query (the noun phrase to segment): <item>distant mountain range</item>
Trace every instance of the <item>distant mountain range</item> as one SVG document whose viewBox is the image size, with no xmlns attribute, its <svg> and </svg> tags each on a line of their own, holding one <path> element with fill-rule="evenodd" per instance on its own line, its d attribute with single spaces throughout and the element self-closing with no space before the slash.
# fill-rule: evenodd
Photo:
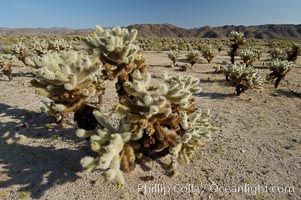
<svg viewBox="0 0 301 200">
<path fill-rule="evenodd" d="M 192 38 L 225 38 L 232 30 L 243 32 L 248 38 L 267 39 L 281 39 L 285 38 L 296 39 L 301 39 L 301 24 L 297 25 L 287 24 L 272 24 L 253 26 L 241 26 L 228 25 L 216 27 L 211 27 L 207 26 L 198 28 L 191 29 L 187 29 L 179 27 L 169 24 L 137 24 L 126 27 L 129 29 L 138 29 L 138 36 L 143 37 L 169 37 Z M 92 29 L 73 29 L 56 27 L 54 28 L 0 28 L 0 35 L 81 35 L 86 34 L 94 30 Z"/>
</svg>

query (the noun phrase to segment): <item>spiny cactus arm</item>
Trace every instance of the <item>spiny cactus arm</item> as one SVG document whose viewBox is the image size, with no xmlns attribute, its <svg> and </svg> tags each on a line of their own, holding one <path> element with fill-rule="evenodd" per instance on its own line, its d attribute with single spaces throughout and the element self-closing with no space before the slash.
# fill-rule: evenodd
<svg viewBox="0 0 301 200">
<path fill-rule="evenodd" d="M 106 116 L 97 110 L 93 111 L 93 114 L 95 118 L 101 126 L 105 128 L 110 132 L 117 132 L 117 130 L 108 122 L 107 122 L 106 118 L 107 120 L 107 116 Z"/>
<path fill-rule="evenodd" d="M 126 28 L 121 29 L 120 27 L 114 27 L 116 28 L 106 30 L 99 26 L 96 25 L 95 32 L 89 35 L 84 41 L 91 49 L 98 49 L 100 53 L 100 58 L 106 63 L 113 65 L 117 65 L 123 63 L 128 63 L 134 61 L 135 55 L 140 48 L 133 43 L 136 38 L 137 34 L 137 30 L 133 29 L 130 33 Z"/>
<path fill-rule="evenodd" d="M 210 110 L 208 110 L 204 113 L 202 113 L 201 109 L 197 109 L 192 113 L 188 113 L 185 111 L 179 111 L 179 115 L 181 126 L 184 130 L 183 134 L 181 135 L 180 139 L 177 144 L 171 148 L 171 163 L 170 167 L 168 171 L 171 175 L 175 175 L 177 170 L 177 163 L 183 163 L 189 164 L 190 160 L 198 147 L 204 146 L 204 141 L 210 139 L 212 133 L 217 131 L 217 128 L 212 125 L 209 121 L 210 117 Z"/>
<path fill-rule="evenodd" d="M 201 88 L 199 86 L 199 79 L 195 78 L 191 76 L 190 77 L 176 76 L 168 76 L 167 72 L 164 72 L 163 75 L 164 82 L 166 83 L 169 89 L 166 94 L 166 98 L 172 103 L 177 104 L 181 104 L 187 102 L 190 97 L 194 94 L 201 92 Z"/>
<path fill-rule="evenodd" d="M 79 84 L 89 78 L 89 76 L 101 68 L 100 62 L 95 59 L 91 59 L 87 56 L 77 52 L 69 51 L 70 52 L 56 53 L 46 55 L 36 61 L 37 68 L 34 72 L 36 76 L 36 80 L 41 83 L 53 85 L 58 86 L 64 86 L 66 90 L 73 90 Z"/>
</svg>

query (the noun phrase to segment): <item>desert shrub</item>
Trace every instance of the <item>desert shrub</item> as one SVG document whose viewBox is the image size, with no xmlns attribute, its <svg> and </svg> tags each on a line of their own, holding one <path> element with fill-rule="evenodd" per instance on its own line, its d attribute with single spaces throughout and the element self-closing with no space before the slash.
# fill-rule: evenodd
<svg viewBox="0 0 301 200">
<path fill-rule="evenodd" d="M 271 81 L 275 81 L 275 88 L 277 88 L 282 80 L 284 79 L 288 72 L 292 70 L 295 66 L 295 64 L 291 61 L 275 59 L 267 63 L 271 72 L 267 77 L 267 80 Z"/>
<path fill-rule="evenodd" d="M 226 75 L 226 80 L 233 86 L 236 88 L 236 94 L 239 95 L 249 89 L 253 89 L 260 88 L 260 87 L 263 82 L 263 78 L 258 74 L 258 70 L 257 70 L 250 66 L 246 66 L 245 64 L 230 64 L 224 71 L 225 77 Z"/>
</svg>

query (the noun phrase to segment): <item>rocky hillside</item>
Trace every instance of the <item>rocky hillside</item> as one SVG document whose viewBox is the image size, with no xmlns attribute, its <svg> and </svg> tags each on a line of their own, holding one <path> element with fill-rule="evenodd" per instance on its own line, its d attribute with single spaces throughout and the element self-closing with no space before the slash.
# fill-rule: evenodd
<svg viewBox="0 0 301 200">
<path fill-rule="evenodd" d="M 137 29 L 140 37 L 184 37 L 211 38 L 224 38 L 233 30 L 244 32 L 247 37 L 252 38 L 265 39 L 278 38 L 282 38 L 301 39 L 301 24 L 297 25 L 283 24 L 278 24 L 251 26 L 239 26 L 229 25 L 217 27 L 211 27 L 207 26 L 199 28 L 189 29 L 182 28 L 169 24 L 137 24 L 128 26 L 129 29 Z M 55 35 L 65 34 L 76 35 L 85 34 L 92 31 L 94 29 L 79 29 L 57 28 L 51 28 L 47 29 L 43 28 L 14 28 L 16 29 L 8 28 L 0 28 L 0 35 L 22 35 L 26 34 L 35 35 L 39 34 L 46 35 L 44 34 Z"/>
<path fill-rule="evenodd" d="M 237 26 L 229 25 L 217 27 L 211 27 L 207 26 L 199 28 L 191 29 L 185 29 L 181 28 L 168 24 L 152 24 L 154 25 L 146 24 L 141 24 L 137 25 L 132 25 L 127 27 L 132 30 L 133 28 L 138 30 L 140 36 L 145 37 L 153 36 L 166 37 L 187 37 L 210 38 L 222 38 L 227 36 L 230 32 L 234 30 L 244 32 L 247 37 L 261 39 L 282 38 L 301 39 L 301 25 L 270 25 L 248 26 Z"/>
</svg>

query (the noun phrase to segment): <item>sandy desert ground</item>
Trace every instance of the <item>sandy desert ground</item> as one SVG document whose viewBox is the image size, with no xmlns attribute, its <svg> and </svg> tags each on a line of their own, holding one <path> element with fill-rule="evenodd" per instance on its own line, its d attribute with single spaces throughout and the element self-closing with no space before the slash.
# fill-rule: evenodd
<svg viewBox="0 0 301 200">
<path fill-rule="evenodd" d="M 197 151 L 190 165 L 181 165 L 179 170 L 180 176 L 173 178 L 169 178 L 162 167 L 167 160 L 155 161 L 136 167 L 134 171 L 124 175 L 127 183 L 123 191 L 112 185 L 99 182 L 100 172 L 95 172 L 88 174 L 83 173 L 79 162 L 81 158 L 92 153 L 86 141 L 75 136 L 76 127 L 70 119 L 64 126 L 44 125 L 52 122 L 45 114 L 40 112 L 40 98 L 30 86 L 32 75 L 28 67 L 14 67 L 14 81 L 8 82 L 4 76 L 0 81 L 0 199 L 54 199 L 58 200 L 77 199 L 223 199 L 255 199 L 259 200 L 268 199 L 301 199 L 301 58 L 297 62 L 298 66 L 290 72 L 277 91 L 272 84 L 264 84 L 262 90 L 250 90 L 238 97 L 234 93 L 234 88 L 225 84 L 223 74 L 214 74 L 212 66 L 230 58 L 223 53 L 212 60 L 212 64 L 208 64 L 203 60 L 197 64 L 194 71 L 181 72 L 164 66 L 171 64 L 165 52 L 145 52 L 144 55 L 153 73 L 154 82 L 160 81 L 160 75 L 165 69 L 171 74 L 191 75 L 200 78 L 203 91 L 195 98 L 198 106 L 211 109 L 212 121 L 219 129 L 213 136 L 204 149 Z M 103 109 L 106 110 L 116 102 L 116 97 L 109 88 L 105 95 Z M 261 74 L 268 74 L 268 69 L 263 65 L 263 61 L 259 61 L 254 64 Z M 20 144 L 12 142 L 20 134 L 28 137 Z M 243 187 L 245 191 L 234 191 L 238 187 Z M 184 62 L 184 53 L 179 62 Z M 146 180 L 152 176 L 154 180 Z M 271 190 L 266 193 L 265 188 Z"/>
</svg>

